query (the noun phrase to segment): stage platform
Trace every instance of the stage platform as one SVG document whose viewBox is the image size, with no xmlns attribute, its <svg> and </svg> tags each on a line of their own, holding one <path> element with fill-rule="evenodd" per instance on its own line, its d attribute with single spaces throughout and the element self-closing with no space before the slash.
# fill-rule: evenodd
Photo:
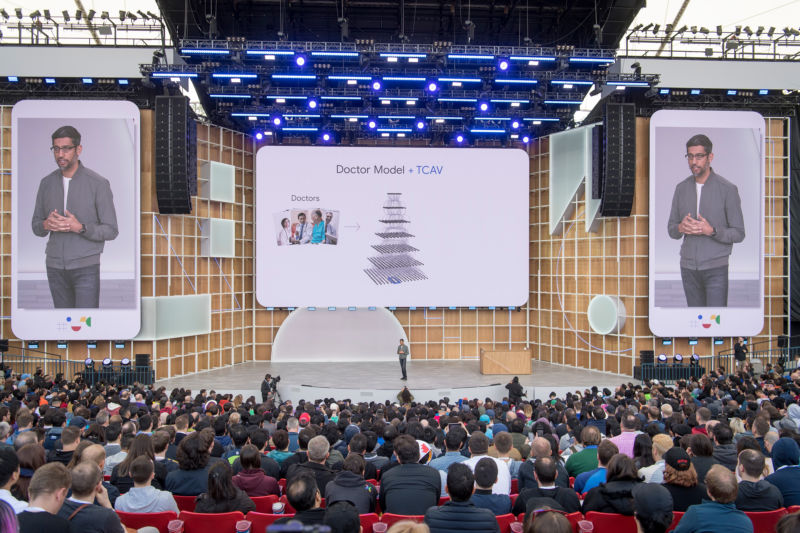
<svg viewBox="0 0 800 533">
<path fill-rule="evenodd" d="M 282 376 L 278 389 L 281 398 L 295 403 L 301 399 L 311 401 L 324 398 L 349 399 L 358 402 L 396 400 L 396 395 L 406 383 L 417 401 L 436 400 L 446 396 L 453 400 L 457 398 L 502 398 L 507 392 L 504 387 L 513 376 L 480 374 L 478 361 L 408 361 L 408 381 L 402 381 L 398 362 L 324 363 L 251 362 L 176 378 L 156 381 L 156 386 L 165 386 L 169 392 L 175 387 L 190 388 L 195 395 L 200 389 L 214 390 L 218 392 L 241 394 L 246 398 L 252 395 L 260 402 L 260 385 L 266 373 Z M 518 376 L 529 398 L 546 399 L 552 390 L 561 396 L 568 392 L 581 391 L 594 385 L 612 390 L 621 383 L 633 381 L 632 377 L 532 361 L 532 374 Z"/>
</svg>

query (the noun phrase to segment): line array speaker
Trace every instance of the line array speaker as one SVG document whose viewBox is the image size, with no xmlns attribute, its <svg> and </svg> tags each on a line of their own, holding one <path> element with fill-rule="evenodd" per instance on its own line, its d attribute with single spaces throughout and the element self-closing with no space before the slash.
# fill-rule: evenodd
<svg viewBox="0 0 800 533">
<path fill-rule="evenodd" d="M 604 110 L 604 125 L 603 129 L 604 139 L 603 175 L 601 190 L 601 216 L 629 217 L 632 209 L 635 185 L 635 168 L 636 146 L 635 121 L 635 104 L 629 103 L 607 103 Z"/>
<path fill-rule="evenodd" d="M 196 125 L 189 111 L 188 97 L 180 96 L 157 96 L 155 104 L 155 182 L 159 213 L 164 214 L 189 214 L 192 210 L 191 196 L 197 194 Z"/>
<path fill-rule="evenodd" d="M 150 367 L 150 354 L 144 353 L 139 353 L 135 355 L 135 367 Z"/>
<path fill-rule="evenodd" d="M 640 364 L 644 365 L 645 364 L 654 364 L 654 350 L 640 350 Z"/>
</svg>

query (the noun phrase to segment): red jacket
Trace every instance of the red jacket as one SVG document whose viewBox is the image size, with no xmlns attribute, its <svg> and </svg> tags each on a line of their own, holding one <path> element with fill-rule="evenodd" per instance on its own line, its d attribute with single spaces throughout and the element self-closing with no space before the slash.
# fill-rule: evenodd
<svg viewBox="0 0 800 533">
<path fill-rule="evenodd" d="M 260 469 L 253 469 L 249 470 L 244 470 L 234 476 L 232 480 L 234 485 L 245 492 L 250 497 L 264 496 L 273 494 L 279 496 L 280 490 L 277 480 L 267 475 Z"/>
</svg>

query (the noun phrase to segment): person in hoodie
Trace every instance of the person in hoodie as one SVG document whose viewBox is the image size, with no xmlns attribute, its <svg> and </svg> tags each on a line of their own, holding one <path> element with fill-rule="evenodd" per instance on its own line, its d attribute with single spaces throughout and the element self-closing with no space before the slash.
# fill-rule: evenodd
<svg viewBox="0 0 800 533">
<path fill-rule="evenodd" d="M 61 435 L 62 448 L 59 450 L 50 450 L 47 454 L 47 462 L 60 462 L 66 466 L 70 461 L 75 450 L 80 442 L 81 428 L 74 426 L 69 426 L 64 428 Z"/>
<path fill-rule="evenodd" d="M 788 406 L 787 412 L 787 418 L 791 419 L 795 424 L 796 428 L 800 428 L 800 404 L 793 403 Z"/>
<path fill-rule="evenodd" d="M 227 461 L 216 461 L 208 473 L 208 490 L 197 498 L 194 513 L 222 513 L 239 511 L 245 514 L 256 509 L 255 504 L 247 494 L 233 484 L 231 468 Z"/>
<path fill-rule="evenodd" d="M 800 458 L 800 447 L 795 440 L 789 437 L 782 437 L 772 446 L 772 460 L 775 471 L 764 479 L 775 486 L 782 492 L 785 507 L 800 505 L 800 466 L 797 465 Z"/>
<path fill-rule="evenodd" d="M 139 456 L 131 464 L 130 472 L 134 485 L 127 493 L 117 498 L 114 506 L 117 511 L 133 513 L 153 513 L 169 511 L 180 512 L 171 492 L 156 489 L 151 483 L 155 475 L 153 460 L 146 456 Z"/>
<path fill-rule="evenodd" d="M 632 491 L 641 481 L 638 476 L 633 459 L 621 453 L 616 455 L 608 463 L 606 483 L 592 489 L 586 494 L 582 508 L 584 514 L 590 511 L 609 513 L 614 513 L 632 516 L 634 512 Z"/>
<path fill-rule="evenodd" d="M 239 459 L 241 463 L 242 470 L 233 477 L 233 484 L 237 487 L 242 490 L 250 497 L 266 496 L 273 494 L 279 497 L 280 493 L 280 488 L 277 481 L 274 477 L 268 476 L 261 468 L 261 455 L 258 449 L 254 445 L 248 444 L 241 448 Z"/>
<path fill-rule="evenodd" d="M 765 456 L 758 451 L 750 449 L 745 449 L 739 455 L 737 469 L 737 473 L 740 478 L 738 493 L 736 501 L 737 509 L 748 512 L 772 511 L 784 507 L 783 497 L 779 489 L 767 481 L 761 479 L 765 469 Z"/>
<path fill-rule="evenodd" d="M 712 456 L 717 462 L 732 471 L 735 471 L 738 458 L 736 446 L 732 443 L 733 433 L 731 429 L 727 424 L 719 423 L 712 428 L 712 433 L 714 444 L 714 450 Z"/>
<path fill-rule="evenodd" d="M 342 471 L 338 473 L 334 479 L 327 483 L 324 489 L 324 495 L 327 507 L 338 501 L 349 501 L 358 509 L 359 514 L 365 514 L 375 512 L 377 496 L 377 490 L 372 484 L 365 482 L 364 475 L 366 462 L 360 454 L 350 454 L 345 458 Z"/>
</svg>

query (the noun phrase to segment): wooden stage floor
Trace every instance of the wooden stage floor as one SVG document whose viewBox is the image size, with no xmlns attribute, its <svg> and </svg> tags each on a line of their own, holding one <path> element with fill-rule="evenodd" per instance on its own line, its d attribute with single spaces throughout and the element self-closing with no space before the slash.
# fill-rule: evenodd
<svg viewBox="0 0 800 533">
<path fill-rule="evenodd" d="M 408 382 L 401 381 L 399 364 L 395 362 L 331 363 L 294 363 L 250 362 L 176 378 L 156 381 L 156 385 L 166 387 L 168 391 L 175 387 L 189 388 L 195 393 L 202 389 L 241 394 L 246 398 L 252 394 L 260 401 L 260 385 L 265 374 L 280 375 L 279 393 L 284 400 L 289 399 L 295 402 L 300 399 L 311 400 L 328 397 L 340 399 L 349 397 L 355 401 L 382 401 L 393 398 L 405 383 L 418 401 L 441 398 L 478 397 L 502 398 L 505 386 L 513 376 L 505 375 L 482 375 L 479 370 L 479 361 L 470 361 L 408 361 Z M 526 389 L 529 398 L 547 398 L 552 390 L 560 396 L 567 392 L 581 391 L 594 385 L 612 389 L 622 383 L 632 381 L 632 377 L 532 361 L 532 374 L 519 376 L 520 382 Z"/>
</svg>

